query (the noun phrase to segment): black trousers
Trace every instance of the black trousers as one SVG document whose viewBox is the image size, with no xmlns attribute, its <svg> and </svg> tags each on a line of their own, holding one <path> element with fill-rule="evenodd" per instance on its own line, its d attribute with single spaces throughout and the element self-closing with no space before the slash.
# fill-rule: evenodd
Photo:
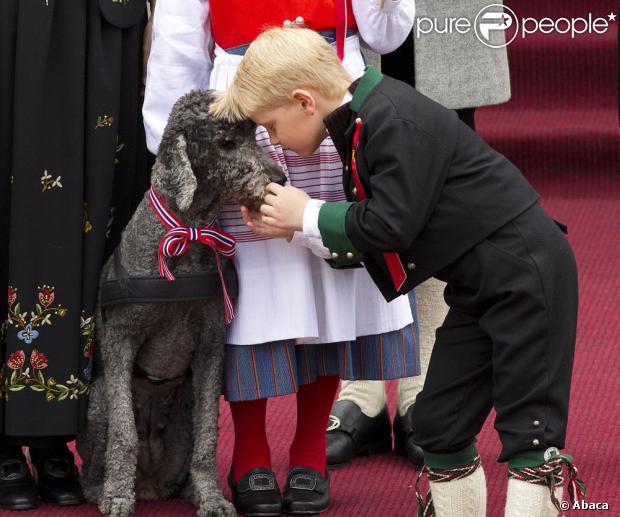
<svg viewBox="0 0 620 517">
<path fill-rule="evenodd" d="M 423 390 L 417 397 L 413 415 L 415 441 L 425 450 L 432 452 L 457 452 L 474 441 L 493 406 L 496 411 L 495 427 L 503 444 L 499 461 L 506 461 L 516 453 L 564 446 L 575 341 L 577 310 L 577 274 L 574 256 L 565 236 L 537 202 L 510 223 L 494 233 L 436 276 L 447 283 L 444 297 L 450 309 L 443 324 L 437 331 L 436 340 Z"/>
</svg>

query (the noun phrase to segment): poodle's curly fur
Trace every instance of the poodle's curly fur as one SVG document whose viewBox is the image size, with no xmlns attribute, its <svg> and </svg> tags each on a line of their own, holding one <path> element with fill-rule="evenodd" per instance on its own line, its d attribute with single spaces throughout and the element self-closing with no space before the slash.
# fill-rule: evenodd
<svg viewBox="0 0 620 517">
<path fill-rule="evenodd" d="M 216 455 L 219 399 L 223 376 L 225 330 L 223 297 L 221 292 L 210 299 L 149 303 L 121 303 L 97 309 L 97 346 L 87 425 L 78 438 L 78 449 L 84 461 L 81 481 L 88 499 L 98 504 L 101 511 L 108 517 L 127 517 L 133 514 L 136 500 L 162 499 L 181 494 L 194 502 L 199 516 L 232 516 L 236 513 L 219 488 Z M 165 204 L 189 226 L 203 226 L 215 217 L 224 201 L 236 201 L 257 209 L 263 199 L 266 185 L 273 181 L 283 183 L 283 171 L 256 145 L 254 124 L 247 120 L 233 124 L 210 116 L 207 109 L 214 96 L 208 91 L 194 91 L 181 98 L 174 106 L 164 133 L 152 174 L 152 183 Z M 158 273 L 157 251 L 160 240 L 167 231 L 144 198 L 124 232 L 117 251 L 123 268 L 131 277 L 156 277 Z M 174 276 L 192 275 L 215 270 L 215 256 L 209 247 L 194 243 L 183 256 L 168 261 Z M 112 257 L 102 269 L 101 282 L 108 280 L 114 267 Z M 134 378 L 135 370 L 143 372 L 143 378 Z"/>
</svg>

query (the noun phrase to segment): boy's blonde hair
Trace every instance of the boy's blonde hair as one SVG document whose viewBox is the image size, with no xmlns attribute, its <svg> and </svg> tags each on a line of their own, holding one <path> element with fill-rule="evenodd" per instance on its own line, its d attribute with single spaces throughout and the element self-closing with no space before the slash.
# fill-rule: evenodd
<svg viewBox="0 0 620 517">
<path fill-rule="evenodd" d="M 333 99 L 342 94 L 342 83 L 349 83 L 353 80 L 343 67 L 332 47 L 317 33 L 309 29 L 297 28 L 272 28 L 262 33 L 249 47 L 239 66 L 232 83 L 227 91 L 218 93 L 210 108 L 210 112 L 218 117 L 233 121 L 248 117 L 259 109 L 270 110 L 289 104 L 293 101 L 291 94 L 297 88 L 312 88 L 328 99 Z"/>
</svg>

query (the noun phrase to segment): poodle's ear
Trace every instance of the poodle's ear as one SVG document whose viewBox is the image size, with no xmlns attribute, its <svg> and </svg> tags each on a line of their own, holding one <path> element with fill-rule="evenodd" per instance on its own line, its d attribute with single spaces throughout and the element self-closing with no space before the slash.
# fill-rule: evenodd
<svg viewBox="0 0 620 517">
<path fill-rule="evenodd" d="M 197 181 L 188 158 L 186 140 L 183 134 L 179 134 L 170 139 L 163 139 L 160 146 L 156 162 L 153 168 L 153 175 L 152 182 L 156 188 L 174 199 L 180 211 L 185 211 L 191 206 L 197 185 Z"/>
</svg>

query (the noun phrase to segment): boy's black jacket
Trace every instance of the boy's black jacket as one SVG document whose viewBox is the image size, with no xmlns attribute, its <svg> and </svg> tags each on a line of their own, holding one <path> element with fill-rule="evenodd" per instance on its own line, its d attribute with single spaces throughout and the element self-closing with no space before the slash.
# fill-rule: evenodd
<svg viewBox="0 0 620 517">
<path fill-rule="evenodd" d="M 338 109 L 325 119 L 325 124 L 344 163 L 343 184 L 348 201 L 356 201 L 350 166 L 356 118 L 361 118 L 362 126 L 356 157 L 357 169 L 368 199 L 334 210 L 334 203 L 324 204 L 318 220 L 324 244 L 333 251 L 342 251 L 351 246 L 362 254 L 364 264 L 387 301 L 407 292 L 441 270 L 536 202 L 539 197 L 517 168 L 460 120 L 456 113 L 438 104 L 404 83 L 385 76 L 368 66 L 363 78 L 352 85 L 353 100 Z M 382 255 L 384 251 L 397 251 L 408 275 L 400 291 L 395 289 Z M 330 263 L 335 267 L 351 267 L 345 253 L 338 253 L 338 258 Z M 345 223 L 338 225 L 337 219 L 343 217 Z M 333 232 L 338 226 L 345 231 Z"/>
</svg>

